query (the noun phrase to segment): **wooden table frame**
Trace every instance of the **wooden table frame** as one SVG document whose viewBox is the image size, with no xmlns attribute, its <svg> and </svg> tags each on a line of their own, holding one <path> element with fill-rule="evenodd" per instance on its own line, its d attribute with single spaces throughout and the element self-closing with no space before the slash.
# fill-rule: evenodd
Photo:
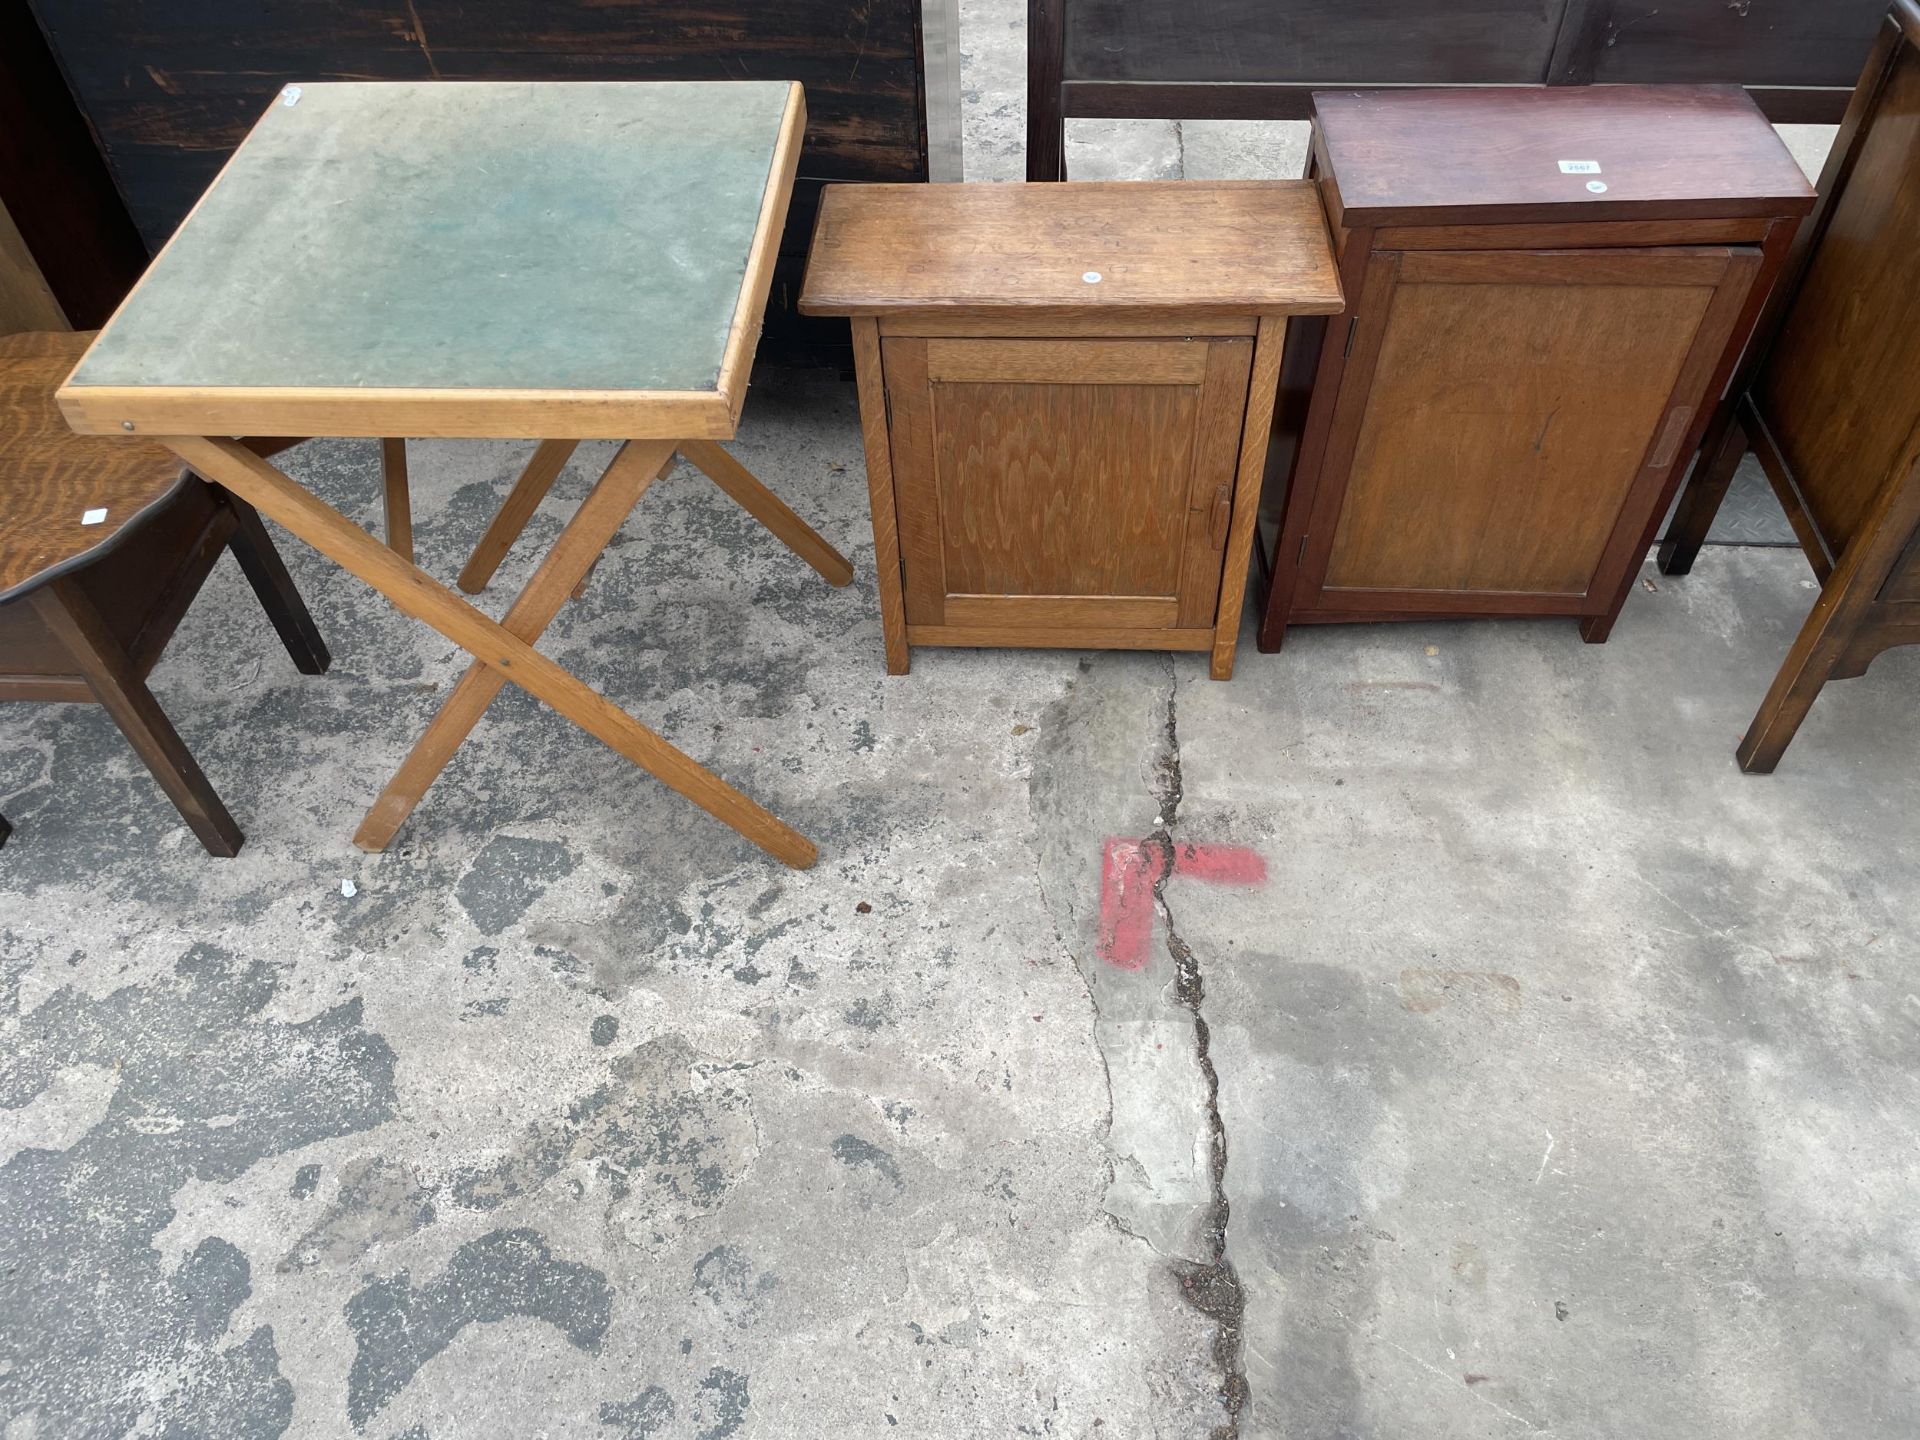
<svg viewBox="0 0 1920 1440">
<path fill-rule="evenodd" d="M 162 441 L 198 473 L 237 495 L 378 591 L 403 614 L 422 621 L 475 656 L 473 662 L 363 821 L 354 841 L 364 849 L 382 851 L 505 683 L 513 682 L 789 866 L 806 869 L 818 856 L 812 842 L 703 767 L 532 646 L 588 572 L 647 489 L 682 448 L 697 466 L 723 472 L 715 480 L 785 543 L 834 584 L 846 584 L 852 576 L 850 563 L 717 446 L 691 441 L 634 440 L 624 444 L 501 621 L 496 622 L 236 440 L 175 435 Z M 553 451 L 543 446 L 502 509 L 532 513 L 525 492 L 550 486 L 560 466 L 545 474 Z M 481 546 L 501 538 L 498 520 Z"/>
<path fill-rule="evenodd" d="M 714 442 L 736 432 L 805 129 L 805 102 L 798 84 L 790 88 L 741 287 L 713 389 L 684 391 L 305 388 L 74 385 L 70 380 L 57 397 L 70 425 L 84 433 L 140 432 L 167 446 L 200 475 L 246 501 L 378 591 L 401 613 L 422 621 L 471 654 L 474 661 L 364 819 L 354 839 L 364 849 L 383 850 L 505 682 L 516 684 L 783 862 L 804 869 L 818 858 L 814 844 L 532 646 L 585 579 L 605 547 L 678 450 L 833 584 L 851 580 L 850 563 Z M 482 588 L 581 439 L 618 439 L 621 448 L 501 621 L 495 621 L 414 564 L 404 437 L 497 438 L 545 437 L 460 577 L 464 589 Z M 231 435 L 357 436 L 381 438 L 387 544 L 349 520 Z"/>
</svg>

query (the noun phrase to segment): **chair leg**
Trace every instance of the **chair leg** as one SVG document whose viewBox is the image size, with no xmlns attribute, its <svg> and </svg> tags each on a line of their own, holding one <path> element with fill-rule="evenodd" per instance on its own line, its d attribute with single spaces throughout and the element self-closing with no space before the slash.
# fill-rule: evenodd
<svg viewBox="0 0 1920 1440">
<path fill-rule="evenodd" d="M 1830 597 L 1825 597 L 1808 618 L 1736 751 L 1741 770 L 1754 774 L 1772 774 L 1835 668 L 1853 624 Z"/>
<path fill-rule="evenodd" d="M 1731 419 L 1719 445 L 1709 451 L 1703 449 L 1696 471 L 1685 488 L 1668 531 L 1657 550 L 1657 562 L 1662 574 L 1683 575 L 1689 573 L 1724 499 L 1741 460 L 1749 448 L 1748 433 L 1738 419 Z"/>
<path fill-rule="evenodd" d="M 236 518 L 236 528 L 227 543 L 298 670 L 306 674 L 322 674 L 329 668 L 331 656 L 305 604 L 256 510 L 246 502 L 215 486 L 215 494 Z"/>
<path fill-rule="evenodd" d="M 103 619 L 75 580 L 63 576 L 34 591 L 30 598 L 38 617 L 65 647 L 77 669 L 209 853 L 227 858 L 238 854 L 243 835 Z"/>
</svg>

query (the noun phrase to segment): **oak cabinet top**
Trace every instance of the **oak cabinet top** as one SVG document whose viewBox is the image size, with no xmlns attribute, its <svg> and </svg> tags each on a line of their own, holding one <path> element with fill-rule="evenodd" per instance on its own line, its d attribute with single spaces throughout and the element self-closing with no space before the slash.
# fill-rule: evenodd
<svg viewBox="0 0 1920 1440">
<path fill-rule="evenodd" d="M 1343 225 L 1568 219 L 1614 219 L 1798 215 L 1810 210 L 1816 192 L 1754 102 L 1737 86 L 1631 86 L 1477 88 L 1315 92 L 1313 98 L 1320 165 L 1334 187 L 1329 203 Z"/>
<path fill-rule="evenodd" d="M 1175 181 L 1025 184 L 833 185 L 825 191 L 800 304 L 803 313 L 866 316 L 969 310 L 1007 314 L 1185 312 L 1232 314 L 1333 314 L 1343 306 L 1318 188 L 1310 181 L 1232 182 Z"/>
</svg>

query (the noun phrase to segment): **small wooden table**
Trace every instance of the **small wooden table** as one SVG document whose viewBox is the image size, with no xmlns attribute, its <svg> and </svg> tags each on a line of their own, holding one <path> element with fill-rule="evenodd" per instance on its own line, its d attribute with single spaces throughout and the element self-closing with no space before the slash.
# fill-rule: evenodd
<svg viewBox="0 0 1920 1440">
<path fill-rule="evenodd" d="M 1337 312 L 1342 298 L 1319 198 L 1308 181 L 953 186 L 831 186 L 824 197 L 800 307 L 806 313 L 852 316 L 888 670 L 905 673 L 911 645 L 1084 647 L 1208 651 L 1214 678 L 1231 676 L 1286 317 Z"/>
<path fill-rule="evenodd" d="M 677 449 L 834 584 L 851 578 L 847 562 L 714 443 L 736 431 L 805 123 L 801 87 L 783 82 L 729 83 L 359 83 L 286 86 L 58 394 L 76 431 L 150 435 L 472 654 L 475 661 L 363 822 L 355 842 L 382 850 L 506 681 L 520 686 L 781 860 L 803 868 L 817 857 L 809 841 L 532 647 Z M 530 437 L 544 442 L 462 576 L 470 589 L 482 585 L 580 439 L 626 441 L 500 623 L 413 565 L 403 437 Z M 376 540 L 230 435 L 382 437 L 389 545 Z"/>
</svg>

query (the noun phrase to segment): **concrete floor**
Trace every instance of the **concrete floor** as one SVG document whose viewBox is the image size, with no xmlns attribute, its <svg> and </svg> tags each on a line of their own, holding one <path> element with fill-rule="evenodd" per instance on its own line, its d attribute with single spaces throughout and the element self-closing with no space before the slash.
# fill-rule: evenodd
<svg viewBox="0 0 1920 1440">
<path fill-rule="evenodd" d="M 1920 652 L 1894 652 L 1825 695 L 1776 777 L 1741 777 L 1730 752 L 1814 595 L 1795 553 L 1715 547 L 1684 581 L 1648 575 L 1606 647 L 1585 647 L 1567 622 L 1303 629 L 1220 685 L 1194 656 L 921 651 L 909 678 L 883 676 L 854 396 L 830 376 L 762 375 L 736 451 L 856 560 L 856 584 L 832 591 L 684 466 L 646 499 L 546 649 L 821 842 L 818 868 L 787 873 L 545 710 L 506 694 L 386 856 L 360 855 L 347 836 L 459 668 L 453 650 L 298 545 L 284 548 L 337 658 L 327 677 L 296 676 L 225 561 L 154 678 L 156 691 L 249 834 L 239 860 L 206 859 L 97 709 L 0 708 L 0 807 L 19 827 L 0 858 L 0 1409 L 6 1440 L 58 1436 L 1081 1437 L 1909 1437 L 1920 1424 L 1920 994 L 1913 980 L 1920 831 L 1912 748 Z M 454 572 L 526 446 L 415 446 L 419 548 L 436 574 Z M 373 447 L 326 441 L 289 458 L 315 490 L 370 524 L 379 510 Z M 502 607 L 611 449 L 586 446 L 491 592 Z M 996 1 L 970 9 L 972 77 L 991 62 Z M 969 100 L 971 148 L 992 151 L 993 91 Z"/>
</svg>

